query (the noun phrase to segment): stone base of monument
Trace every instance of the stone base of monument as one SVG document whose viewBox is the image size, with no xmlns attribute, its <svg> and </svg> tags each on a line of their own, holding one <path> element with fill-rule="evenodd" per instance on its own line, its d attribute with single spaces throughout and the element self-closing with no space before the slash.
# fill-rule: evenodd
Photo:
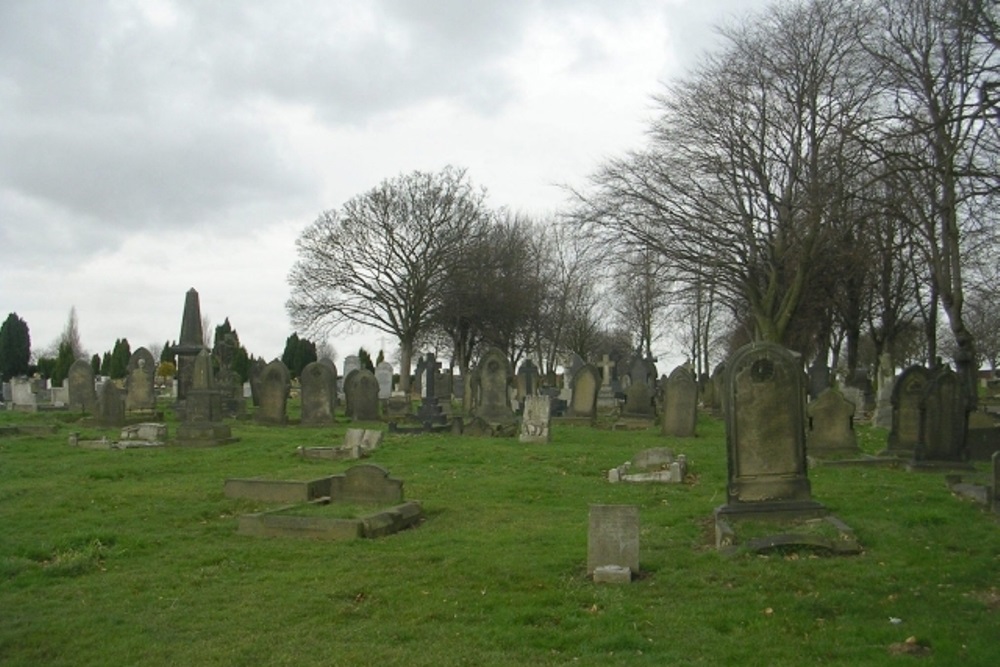
<svg viewBox="0 0 1000 667">
<path fill-rule="evenodd" d="M 208 447 L 224 445 L 239 441 L 233 437 L 229 426 L 223 423 L 215 422 L 185 422 L 178 426 L 176 439 L 169 442 L 170 446 L 191 447 Z"/>
<path fill-rule="evenodd" d="M 307 459 L 334 460 L 355 460 L 368 457 L 370 453 L 379 447 L 385 434 L 380 430 L 362 429 L 348 429 L 344 438 L 344 444 L 337 447 L 298 447 L 296 451 L 300 457 Z"/>
<path fill-rule="evenodd" d="M 354 517 L 322 516 L 322 512 L 328 509 L 336 514 L 343 513 L 329 497 L 323 497 L 305 505 L 293 505 L 259 513 L 242 515 L 238 519 L 238 534 L 262 537 L 290 537 L 329 540 L 347 540 L 382 537 L 396 533 L 419 524 L 423 518 L 422 506 L 416 501 L 409 501 L 396 506 L 383 509 L 372 509 L 367 512 L 362 508 L 356 508 L 358 515 Z"/>
<path fill-rule="evenodd" d="M 807 455 L 807 462 L 810 467 L 860 467 L 881 466 L 895 468 L 904 464 L 906 460 L 892 456 L 879 456 L 865 455 L 842 458 L 827 458 L 824 456 L 819 456 Z"/>
<path fill-rule="evenodd" d="M 388 429 L 390 433 L 445 433 L 462 434 L 462 421 L 459 417 L 449 421 L 442 422 L 430 421 L 422 421 L 415 415 L 407 415 L 406 417 L 396 420 L 388 422 Z"/>
<path fill-rule="evenodd" d="M 231 479 L 226 481 L 224 491 L 227 497 L 261 501 L 291 503 L 274 509 L 240 516 L 238 520 L 238 533 L 254 536 L 301 537 L 335 540 L 382 537 L 416 525 L 424 518 L 419 501 L 402 502 L 402 481 L 389 477 L 389 472 L 376 465 L 362 464 L 349 469 L 343 474 L 303 482 L 259 479 Z"/>
<path fill-rule="evenodd" d="M 739 505 L 726 505 L 718 507 L 714 512 L 715 524 L 716 548 L 721 552 L 728 555 L 744 552 L 765 552 L 773 549 L 802 547 L 827 551 L 836 554 L 856 554 L 862 551 L 852 529 L 818 502 L 812 501 L 769 502 L 752 503 L 750 507 Z"/>
<path fill-rule="evenodd" d="M 603 565 L 595 568 L 593 574 L 593 583 L 630 584 L 632 580 L 632 572 L 629 567 L 616 565 Z"/>
<path fill-rule="evenodd" d="M 974 471 L 975 467 L 972 463 L 961 461 L 925 460 L 913 459 L 905 463 L 905 469 L 910 472 L 936 472 L 959 471 Z"/>
<path fill-rule="evenodd" d="M 608 480 L 612 483 L 684 483 L 687 473 L 686 455 L 680 455 L 675 458 L 668 448 L 655 448 L 637 453 L 632 460 L 609 471 Z"/>
</svg>

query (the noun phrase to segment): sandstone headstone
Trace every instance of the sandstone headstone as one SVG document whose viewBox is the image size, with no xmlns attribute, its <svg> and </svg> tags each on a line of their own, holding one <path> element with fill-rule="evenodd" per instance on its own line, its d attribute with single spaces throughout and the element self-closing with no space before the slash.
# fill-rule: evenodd
<svg viewBox="0 0 1000 667">
<path fill-rule="evenodd" d="M 696 433 L 698 389 L 692 370 L 684 365 L 675 368 L 668 377 L 665 384 L 663 417 L 661 422 L 663 435 L 675 437 L 693 437 Z"/>
<path fill-rule="evenodd" d="M 589 509 L 587 574 L 592 576 L 596 569 L 605 566 L 615 566 L 628 568 L 632 574 L 639 573 L 639 507 L 631 505 L 614 505 L 592 504 Z"/>
<path fill-rule="evenodd" d="M 334 420 L 337 394 L 336 386 L 336 374 L 329 365 L 317 361 L 306 365 L 303 369 L 300 376 L 301 423 L 305 425 L 319 425 L 332 424 Z"/>
<path fill-rule="evenodd" d="M 853 427 L 853 418 L 857 407 L 834 388 L 828 388 L 822 392 L 808 406 L 808 418 L 807 445 L 809 454 L 818 457 L 855 455 L 859 453 L 856 434 Z"/>
<path fill-rule="evenodd" d="M 727 488 L 727 504 L 716 513 L 813 511 L 822 509 L 821 505 L 812 500 L 808 477 L 805 445 L 803 373 L 799 356 L 774 343 L 752 343 L 738 350 L 727 364 L 728 405 L 726 421 L 726 431 L 729 477 Z"/>
<path fill-rule="evenodd" d="M 884 454 L 911 457 L 919 441 L 920 429 L 920 407 L 930 374 L 928 370 L 921 366 L 915 365 L 907 368 L 899 376 L 894 384 L 891 400 L 892 408 L 892 425 L 888 438 L 887 447 Z"/>
<path fill-rule="evenodd" d="M 66 382 L 68 387 L 69 397 L 69 408 L 74 411 L 94 413 L 96 409 L 97 399 L 95 388 L 95 382 L 94 373 L 91 365 L 88 361 L 80 359 L 75 361 L 69 368 Z"/>
<path fill-rule="evenodd" d="M 525 405 L 522 418 L 519 441 L 523 443 L 539 443 L 544 444 L 550 442 L 551 410 L 551 399 L 547 396 L 529 396 L 525 396 Z"/>
<path fill-rule="evenodd" d="M 144 410 L 153 410 L 156 406 L 156 398 L 154 389 L 155 371 L 155 360 L 149 350 L 144 347 L 140 347 L 131 355 L 128 366 L 128 374 L 126 385 L 125 407 L 127 411 Z"/>
<path fill-rule="evenodd" d="M 123 425 L 125 420 L 125 397 L 112 380 L 107 380 L 101 385 L 98 397 L 96 419 L 99 426 L 106 427 L 119 427 Z"/>
<path fill-rule="evenodd" d="M 290 375 L 288 369 L 281 360 L 275 359 L 262 370 L 258 380 L 258 395 L 260 403 L 254 415 L 255 421 L 262 424 L 283 425 L 287 423 L 287 402 L 290 386 Z"/>
<path fill-rule="evenodd" d="M 479 382 L 479 404 L 474 415 L 489 423 L 504 423 L 513 422 L 515 418 L 510 402 L 508 391 L 511 373 L 510 366 L 505 354 L 496 348 L 491 348 L 482 357 L 477 367 Z"/>
<path fill-rule="evenodd" d="M 592 419 L 596 418 L 597 397 L 600 385 L 600 372 L 594 365 L 586 364 L 577 370 L 573 378 L 572 396 L 567 413 L 569 417 Z"/>
<path fill-rule="evenodd" d="M 375 421 L 379 419 L 378 383 L 374 375 L 366 369 L 357 370 L 355 375 L 352 379 L 352 389 L 348 416 L 355 421 Z"/>
<path fill-rule="evenodd" d="M 379 389 L 378 396 L 380 400 L 387 400 L 392 394 L 393 372 L 392 365 L 384 361 L 376 365 L 375 374 Z"/>
</svg>

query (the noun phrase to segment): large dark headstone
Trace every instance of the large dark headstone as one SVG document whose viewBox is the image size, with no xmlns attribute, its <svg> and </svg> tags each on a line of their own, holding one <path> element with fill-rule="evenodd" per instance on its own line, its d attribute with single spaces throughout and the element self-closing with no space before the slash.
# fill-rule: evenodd
<svg viewBox="0 0 1000 667">
<path fill-rule="evenodd" d="M 300 378 L 301 418 L 301 423 L 309 425 L 333 424 L 337 395 L 336 384 L 337 380 L 335 370 L 331 370 L 331 366 L 317 361 L 306 365 L 303 369 Z"/>
<path fill-rule="evenodd" d="M 968 405 L 959 376 L 949 368 L 938 368 L 929 379 L 920 402 L 920 434 L 917 446 L 914 450 L 914 459 L 919 462 L 961 463 L 967 460 L 966 441 L 968 418 Z"/>
<path fill-rule="evenodd" d="M 352 378 L 353 388 L 351 397 L 349 417 L 355 421 L 375 421 L 379 419 L 378 383 L 373 373 L 366 369 L 356 370 L 356 376 Z"/>
<path fill-rule="evenodd" d="M 488 423 L 505 423 L 514 421 L 515 417 L 511 408 L 508 390 L 511 374 L 510 365 L 504 353 L 498 349 L 492 348 L 483 355 L 477 368 L 479 381 L 479 405 L 474 415 Z"/>
<path fill-rule="evenodd" d="M 70 410 L 91 413 L 95 412 L 97 405 L 97 398 L 95 390 L 95 381 L 93 369 L 89 362 L 81 359 L 74 362 L 69 368 L 66 381 L 68 392 Z"/>
<path fill-rule="evenodd" d="M 290 385 L 290 374 L 285 364 L 276 358 L 262 370 L 258 380 L 258 394 L 260 403 L 254 415 L 256 421 L 263 424 L 284 425 L 287 421 L 287 402 Z"/>
<path fill-rule="evenodd" d="M 805 514 L 822 512 L 823 506 L 812 500 L 808 476 L 805 444 L 803 371 L 800 356 L 774 343 L 753 343 L 738 350 L 727 364 L 728 405 L 726 419 L 726 429 L 729 481 L 727 488 L 727 505 L 717 510 L 717 514 Z"/>
<path fill-rule="evenodd" d="M 887 448 L 882 454 L 911 457 L 919 441 L 920 429 L 920 407 L 930 375 L 929 371 L 922 366 L 914 365 L 904 370 L 895 381 L 891 398 L 892 412 L 892 426 L 888 437 Z"/>
<path fill-rule="evenodd" d="M 697 420 L 698 387 L 692 371 L 687 366 L 679 366 L 672 371 L 665 384 L 664 399 L 664 407 L 662 421 L 662 433 L 667 436 L 682 437 L 691 437 L 695 435 Z"/>
</svg>

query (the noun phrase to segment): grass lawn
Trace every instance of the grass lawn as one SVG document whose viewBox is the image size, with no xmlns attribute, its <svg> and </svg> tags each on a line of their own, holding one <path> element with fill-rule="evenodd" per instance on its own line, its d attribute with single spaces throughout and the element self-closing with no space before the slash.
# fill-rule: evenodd
<svg viewBox="0 0 1000 667">
<path fill-rule="evenodd" d="M 703 416 L 696 439 L 670 439 L 651 430 L 623 432 L 554 424 L 549 445 L 520 445 L 516 439 L 482 439 L 445 435 L 389 435 L 370 459 L 404 481 L 405 498 L 421 500 L 427 519 L 421 526 L 383 539 L 348 542 L 253 538 L 236 534 L 236 516 L 265 506 L 223 497 L 223 481 L 231 476 L 305 480 L 346 470 L 352 462 L 302 460 L 295 447 L 340 445 L 348 423 L 326 428 L 256 426 L 249 422 L 233 422 L 234 445 L 204 449 L 166 448 L 101 451 L 68 447 L 68 433 L 80 430 L 82 440 L 118 435 L 52 416 L 0 413 L 0 423 L 58 422 L 56 434 L 0 437 L 0 664 L 5 665 L 603 665 L 791 665 L 1000 664 L 1000 518 L 950 494 L 941 473 L 909 473 L 900 469 L 822 467 L 809 471 L 814 496 L 854 529 L 864 552 L 855 556 L 829 556 L 806 550 L 726 557 L 715 551 L 712 509 L 725 501 L 726 461 L 723 424 Z M 585 577 L 589 503 L 633 504 L 640 507 L 642 577 L 627 586 L 595 585 Z M 608 484 L 605 474 L 641 449 L 665 445 L 687 455 L 691 481 L 683 485 Z M 861 429 L 862 447 L 873 454 L 884 446 L 885 431 Z M 931 650 L 929 656 L 916 658 L 892 647 L 912 636 Z"/>
</svg>

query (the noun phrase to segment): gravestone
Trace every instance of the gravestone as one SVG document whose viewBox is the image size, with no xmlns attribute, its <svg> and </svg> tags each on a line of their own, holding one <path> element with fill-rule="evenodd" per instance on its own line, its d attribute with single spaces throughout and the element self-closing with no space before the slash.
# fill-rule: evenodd
<svg viewBox="0 0 1000 667">
<path fill-rule="evenodd" d="M 416 415 L 417 419 L 424 425 L 440 425 L 445 424 L 447 420 L 440 402 L 443 397 L 444 392 L 439 389 L 439 383 L 443 381 L 444 374 L 440 372 L 441 363 L 437 361 L 434 353 L 429 352 L 421 358 L 418 365 L 422 379 L 422 396 L 421 403 Z M 445 401 L 450 405 L 450 399 L 451 393 L 449 388 Z M 451 377 L 446 380 L 450 383 Z"/>
<path fill-rule="evenodd" d="M 930 375 L 929 371 L 921 366 L 915 365 L 907 368 L 899 376 L 894 384 L 891 400 L 892 410 L 892 422 L 886 449 L 883 454 L 911 458 L 918 444 L 920 433 L 920 406 Z"/>
<path fill-rule="evenodd" d="M 727 504 L 716 513 L 762 513 L 814 512 L 822 509 L 822 505 L 812 499 L 808 477 L 805 444 L 803 374 L 800 356 L 774 343 L 752 343 L 738 350 L 728 362 L 727 384 L 729 404 L 726 417 L 726 432 L 728 464 Z"/>
<path fill-rule="evenodd" d="M 514 422 L 515 417 L 511 407 L 508 389 L 511 374 L 510 365 L 504 353 L 496 348 L 491 348 L 482 357 L 477 367 L 479 382 L 479 389 L 478 394 L 479 404 L 475 412 L 475 416 L 490 424 Z"/>
<path fill-rule="evenodd" d="M 817 358 L 808 369 L 808 388 L 810 400 L 814 400 L 827 389 L 831 387 L 831 369 L 827 366 L 825 362 Z"/>
<path fill-rule="evenodd" d="M 859 451 L 856 434 L 853 427 L 853 418 L 857 407 L 853 403 L 845 399 L 841 393 L 833 388 L 828 388 L 819 394 L 817 398 L 808 404 L 808 428 L 806 441 L 809 455 L 821 458 L 828 456 L 842 456 L 857 455 Z"/>
<path fill-rule="evenodd" d="M 210 446 L 232 441 L 230 426 L 221 422 L 220 394 L 215 390 L 211 355 L 208 350 L 203 348 L 195 358 L 192 367 L 191 384 L 189 388 L 182 420 L 177 430 L 177 444 L 193 446 Z"/>
<path fill-rule="evenodd" d="M 583 418 L 592 420 L 596 418 L 596 411 L 597 399 L 600 383 L 600 372 L 594 365 L 586 364 L 577 370 L 573 378 L 571 399 L 567 412 L 567 417 L 578 418 Z"/>
<path fill-rule="evenodd" d="M 995 415 L 980 411 L 975 411 L 969 414 L 966 443 L 969 459 L 973 461 L 990 461 L 994 453 L 1000 450 L 1000 423 Z"/>
<path fill-rule="evenodd" d="M 69 369 L 66 381 L 69 397 L 69 410 L 91 413 L 95 413 L 97 401 L 94 373 L 90 362 L 81 359 L 74 362 Z"/>
<path fill-rule="evenodd" d="M 712 373 L 710 380 L 713 385 L 713 401 L 711 405 L 711 411 L 716 416 L 723 417 L 725 413 L 727 402 L 727 389 L 725 384 L 726 370 L 725 362 L 721 362 L 715 368 Z"/>
<path fill-rule="evenodd" d="M 914 450 L 914 460 L 919 463 L 962 463 L 967 459 L 966 442 L 968 411 L 967 403 L 959 377 L 951 368 L 944 367 L 936 370 L 929 379 L 920 402 L 920 432 L 917 445 Z"/>
<path fill-rule="evenodd" d="M 152 354 L 144 347 L 140 347 L 131 355 L 128 365 L 128 374 L 126 384 L 125 409 L 129 411 L 144 410 L 153 410 L 156 406 L 156 398 L 154 389 L 155 371 L 155 362 Z"/>
<path fill-rule="evenodd" d="M 283 425 L 287 423 L 287 402 L 290 386 L 290 373 L 282 361 L 275 359 L 263 369 L 258 379 L 258 395 L 260 403 L 254 415 L 255 421 L 262 424 Z"/>
<path fill-rule="evenodd" d="M 391 364 L 384 361 L 376 365 L 375 371 L 375 375 L 379 388 L 378 396 L 380 400 L 387 400 L 392 395 L 393 369 Z"/>
<path fill-rule="evenodd" d="M 250 387 L 250 396 L 252 404 L 255 408 L 260 406 L 260 400 L 259 387 L 260 377 L 267 365 L 263 358 L 257 357 L 251 363 L 248 375 L 248 379 Z"/>
<path fill-rule="evenodd" d="M 98 392 L 96 419 L 98 425 L 104 427 L 120 427 L 124 425 L 125 419 L 125 397 L 120 389 L 116 386 L 115 382 L 109 379 L 102 384 Z"/>
<path fill-rule="evenodd" d="M 193 368 L 196 357 L 204 347 L 204 342 L 199 295 L 196 289 L 192 288 L 186 293 L 179 340 L 172 348 L 173 353 L 177 356 L 177 400 L 182 403 L 187 397 L 187 393 L 193 383 Z"/>
<path fill-rule="evenodd" d="M 532 360 L 526 359 L 521 365 L 517 372 L 516 383 L 518 400 L 523 401 L 525 397 L 536 395 L 538 391 L 539 375 L 538 370 Z"/>
<path fill-rule="evenodd" d="M 358 355 L 349 355 L 344 359 L 343 366 L 343 377 L 344 383 L 352 371 L 361 369 L 360 359 Z M 346 394 L 346 384 L 341 384 L 341 391 Z"/>
<path fill-rule="evenodd" d="M 653 418 L 655 417 L 655 408 L 653 402 L 656 381 L 655 366 L 652 361 L 637 356 L 633 361 L 629 373 L 629 385 L 625 390 L 626 398 L 622 413 L 627 416 Z"/>
<path fill-rule="evenodd" d="M 354 368 L 341 380 L 341 388 L 344 398 L 344 409 L 346 416 L 352 414 L 352 401 L 356 394 L 356 379 L 361 370 L 360 368 Z"/>
<path fill-rule="evenodd" d="M 438 371 L 435 377 L 434 392 L 434 396 L 440 401 L 450 406 L 451 399 L 453 395 L 454 377 L 451 368 Z"/>
<path fill-rule="evenodd" d="M 218 363 L 215 379 L 215 387 L 220 395 L 220 404 L 223 415 L 234 418 L 242 418 L 246 413 L 246 401 L 244 395 L 242 383 L 238 374 L 233 370 L 233 366 L 239 346 L 239 340 L 235 333 L 230 332 L 223 335 L 221 339 L 216 339 L 216 346 L 213 352 L 214 362 Z"/>
<path fill-rule="evenodd" d="M 303 368 L 300 377 L 301 423 L 305 425 L 327 425 L 335 422 L 336 392 L 336 375 L 329 365 L 317 361 L 309 363 Z"/>
<path fill-rule="evenodd" d="M 661 431 L 663 435 L 674 437 L 692 437 L 696 434 L 698 389 L 693 373 L 689 367 L 683 365 L 675 368 L 668 377 L 665 384 L 663 416 L 661 422 Z"/>
<path fill-rule="evenodd" d="M 37 398 L 34 385 L 31 379 L 22 377 L 13 377 L 9 383 L 11 395 L 8 401 L 14 408 L 29 411 L 33 411 L 37 409 Z"/>
<path fill-rule="evenodd" d="M 594 575 L 597 568 L 608 567 L 628 568 L 629 576 L 639 573 L 639 540 L 640 530 L 638 505 L 614 505 L 592 504 L 589 508 L 587 575 Z"/>
<path fill-rule="evenodd" d="M 599 364 L 601 371 L 601 381 L 597 395 L 597 408 L 604 410 L 617 409 L 618 403 L 616 396 L 616 389 L 620 389 L 620 387 L 615 387 L 613 382 L 615 362 L 611 360 L 608 354 L 604 354 Z"/>
<path fill-rule="evenodd" d="M 379 417 L 378 383 L 373 373 L 366 369 L 356 370 L 355 375 L 352 379 L 352 387 L 349 417 L 354 421 L 377 421 Z"/>
<path fill-rule="evenodd" d="M 551 399 L 547 396 L 529 396 L 525 398 L 519 441 L 523 443 L 537 443 L 544 444 L 550 442 L 551 410 Z"/>
</svg>

